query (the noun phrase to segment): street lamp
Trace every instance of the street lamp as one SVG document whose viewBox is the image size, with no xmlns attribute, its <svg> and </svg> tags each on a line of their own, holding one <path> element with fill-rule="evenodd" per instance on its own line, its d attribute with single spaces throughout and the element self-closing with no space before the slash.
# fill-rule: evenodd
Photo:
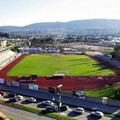
<svg viewBox="0 0 120 120">
<path fill-rule="evenodd" d="M 60 88 L 64 85 L 60 84 L 56 87 Z"/>
<path fill-rule="evenodd" d="M 58 104 L 59 102 L 58 109 L 60 115 L 60 108 L 62 104 L 61 101 L 61 87 L 63 87 L 63 85 L 61 84 L 57 86 L 58 90 L 57 94 L 58 93 L 59 93 L 59 97 Z"/>
<path fill-rule="evenodd" d="M 60 107 L 62 106 L 61 99 L 61 87 L 63 87 L 62 83 L 61 85 L 60 83 L 57 87 L 56 85 L 56 89 L 51 87 L 49 87 L 49 93 L 52 93 L 53 94 L 52 99 L 52 101 L 55 101 L 55 97 L 54 95 L 56 92 L 58 96 L 59 94 L 58 101 L 58 111 L 60 115 Z"/>
</svg>

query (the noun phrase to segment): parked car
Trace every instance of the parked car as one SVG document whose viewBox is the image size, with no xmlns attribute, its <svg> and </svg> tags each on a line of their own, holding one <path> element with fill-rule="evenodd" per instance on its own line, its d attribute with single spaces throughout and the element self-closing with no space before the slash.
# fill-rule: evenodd
<svg viewBox="0 0 120 120">
<path fill-rule="evenodd" d="M 61 111 L 65 111 L 69 109 L 70 108 L 66 105 L 62 105 L 60 108 Z"/>
<path fill-rule="evenodd" d="M 26 101 L 31 102 L 36 102 L 36 99 L 32 97 L 30 97 L 26 99 Z"/>
<path fill-rule="evenodd" d="M 47 112 L 57 112 L 58 111 L 58 107 L 56 106 L 50 105 L 52 106 L 47 106 L 46 109 Z"/>
<path fill-rule="evenodd" d="M 13 98 L 9 98 L 9 100 L 7 101 L 12 102 L 18 102 L 20 100 L 18 98 L 14 97 Z"/>
<path fill-rule="evenodd" d="M 20 99 L 18 100 L 23 100 L 24 99 L 23 96 L 19 95 L 16 95 L 16 98 Z"/>
<path fill-rule="evenodd" d="M 0 95 L 2 96 L 6 94 L 2 91 L 0 91 Z"/>
<path fill-rule="evenodd" d="M 54 106 L 55 104 L 51 101 L 43 101 L 39 104 L 43 105 L 48 106 Z"/>
<path fill-rule="evenodd" d="M 85 112 L 84 108 L 78 107 L 76 108 L 75 109 L 74 107 L 73 112 L 77 113 L 82 114 Z"/>
<path fill-rule="evenodd" d="M 6 96 L 6 97 L 11 98 L 15 97 L 17 95 L 13 93 L 8 93 Z"/>
<path fill-rule="evenodd" d="M 84 92 L 85 91 L 74 91 L 73 94 L 73 96 L 80 97 L 78 98 L 85 99 L 86 97 L 86 96 Z"/>
<path fill-rule="evenodd" d="M 103 117 L 104 115 L 105 114 L 99 111 L 94 111 L 96 112 L 91 112 L 91 116 L 92 115 L 100 117 Z"/>
</svg>

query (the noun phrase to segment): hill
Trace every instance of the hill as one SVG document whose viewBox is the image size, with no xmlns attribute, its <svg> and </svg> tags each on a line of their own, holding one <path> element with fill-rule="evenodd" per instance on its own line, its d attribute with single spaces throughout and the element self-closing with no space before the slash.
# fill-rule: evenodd
<svg viewBox="0 0 120 120">
<path fill-rule="evenodd" d="M 50 22 L 36 23 L 28 25 L 22 27 L 12 26 L 2 26 L 0 27 L 0 31 L 5 32 L 20 32 L 24 33 L 29 32 L 42 32 L 53 33 L 57 32 L 72 33 L 91 34 L 105 34 L 116 33 L 120 32 L 120 20 L 116 20 L 102 19 L 92 19 L 88 20 L 78 20 L 66 22 Z"/>
</svg>

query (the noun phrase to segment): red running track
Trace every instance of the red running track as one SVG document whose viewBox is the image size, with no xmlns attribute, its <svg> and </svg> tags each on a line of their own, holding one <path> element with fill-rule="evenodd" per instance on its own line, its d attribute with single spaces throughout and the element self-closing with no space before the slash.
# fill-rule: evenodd
<svg viewBox="0 0 120 120">
<path fill-rule="evenodd" d="M 7 74 L 10 70 L 11 69 L 25 57 L 27 55 L 22 55 L 20 56 L 6 66 L 2 69 L 0 71 L 0 77 L 5 79 L 6 80 L 13 80 L 14 77 L 8 77 Z"/>
<path fill-rule="evenodd" d="M 118 82 L 120 82 L 120 77 L 117 73 L 116 76 L 109 76 L 99 77 L 95 76 L 91 77 L 71 77 L 67 76 L 62 78 L 57 79 L 50 77 L 52 78 L 42 77 L 38 77 L 36 81 L 36 85 L 37 84 L 42 88 L 47 88 L 51 86 L 51 87 L 55 87 L 60 84 L 63 84 L 62 90 L 68 91 L 77 90 L 91 89 L 96 88 L 104 87 L 105 85 L 112 84 Z M 26 55 L 21 55 L 12 62 L 5 67 L 1 70 L 0 71 L 0 77 L 5 79 L 6 80 L 15 80 L 19 77 L 15 76 L 11 77 L 7 76 L 8 71 L 13 68 L 16 64 L 20 62 Z M 116 74 L 118 70 L 116 68 L 115 70 Z"/>
</svg>

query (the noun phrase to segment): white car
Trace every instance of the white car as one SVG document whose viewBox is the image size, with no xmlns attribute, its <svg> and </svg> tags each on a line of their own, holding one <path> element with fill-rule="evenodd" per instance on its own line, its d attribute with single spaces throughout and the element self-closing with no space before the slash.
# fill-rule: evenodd
<svg viewBox="0 0 120 120">
<path fill-rule="evenodd" d="M 23 96 L 19 95 L 17 95 L 16 98 L 20 99 L 18 100 L 23 100 L 24 99 Z"/>
<path fill-rule="evenodd" d="M 36 99 L 32 97 L 30 97 L 25 100 L 31 102 L 36 102 Z"/>
<path fill-rule="evenodd" d="M 78 107 L 76 108 L 74 108 L 73 111 L 74 112 L 81 114 L 83 114 L 85 112 L 84 108 Z"/>
<path fill-rule="evenodd" d="M 54 106 L 54 103 L 51 101 L 43 101 L 39 104 L 49 106 Z"/>
<path fill-rule="evenodd" d="M 86 97 L 86 95 L 85 95 L 84 91 L 74 91 L 73 96 L 80 97 L 78 98 L 85 99 Z"/>
<path fill-rule="evenodd" d="M 104 115 L 105 114 L 99 111 L 94 111 L 96 112 L 91 112 L 91 116 L 92 115 L 100 117 L 103 117 Z"/>
</svg>

